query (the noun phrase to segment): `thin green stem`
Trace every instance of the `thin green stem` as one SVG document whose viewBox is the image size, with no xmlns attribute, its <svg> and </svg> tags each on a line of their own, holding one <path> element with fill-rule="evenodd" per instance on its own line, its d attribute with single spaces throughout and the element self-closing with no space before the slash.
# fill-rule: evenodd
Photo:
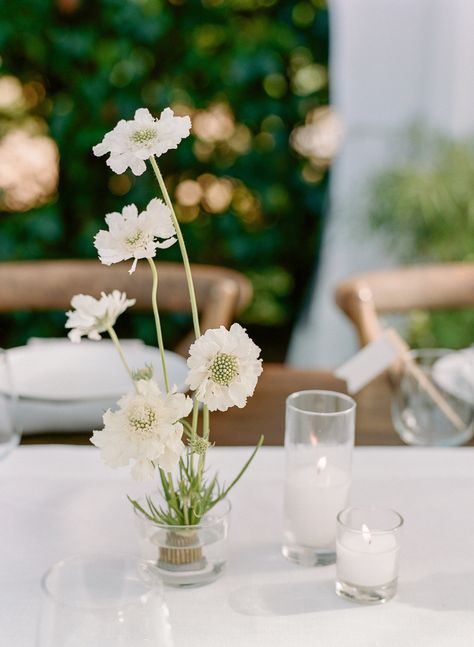
<svg viewBox="0 0 474 647">
<path fill-rule="evenodd" d="M 119 354 L 121 360 L 134 386 L 136 386 L 133 377 L 132 371 L 128 364 L 121 345 L 118 337 L 113 327 L 111 326 L 107 328 L 107 331 L 114 344 L 115 347 Z"/>
<path fill-rule="evenodd" d="M 183 261 L 191 304 L 194 332 L 197 339 L 201 334 L 200 330 L 199 317 L 195 292 L 189 260 L 183 236 L 172 203 L 159 167 L 154 156 L 150 156 L 150 162 L 160 187 L 165 202 L 171 213 L 172 220 L 176 233 Z"/>
<path fill-rule="evenodd" d="M 207 441 L 209 438 L 210 431 L 209 422 L 209 410 L 207 406 L 206 406 L 204 407 L 203 408 L 203 436 Z"/>
<path fill-rule="evenodd" d="M 176 498 L 173 480 L 172 475 L 169 471 L 167 475 L 168 476 L 169 496 L 169 500 L 174 508 L 177 513 L 179 511 L 178 502 Z"/>
<path fill-rule="evenodd" d="M 158 307 L 157 302 L 158 279 L 158 275 L 154 261 L 149 257 L 148 260 L 152 273 L 153 280 L 152 285 L 152 305 L 159 348 L 163 372 L 166 393 L 169 393 L 169 383 L 165 358 L 163 339 Z"/>
<path fill-rule="evenodd" d="M 193 403 L 192 420 L 192 439 L 195 439 L 197 434 L 198 417 L 199 413 L 199 401 L 195 398 Z"/>
<path fill-rule="evenodd" d="M 188 289 L 191 307 L 194 332 L 196 339 L 200 337 L 201 333 L 199 319 L 199 315 L 191 269 L 185 243 L 177 217 L 162 175 L 156 160 L 152 155 L 149 160 L 157 180 L 165 202 L 170 211 L 182 257 Z M 210 434 L 209 421 L 209 411 L 206 405 L 203 408 L 203 437 L 207 440 Z M 205 462 L 205 453 L 199 457 L 198 470 L 198 488 L 200 488 Z M 198 406 L 195 401 L 192 426 L 193 435 L 197 435 Z"/>
<path fill-rule="evenodd" d="M 183 418 L 179 420 L 185 429 L 188 436 L 189 437 L 191 437 L 192 433 L 192 426 Z"/>
<path fill-rule="evenodd" d="M 188 506 L 188 502 L 186 497 L 185 495 L 183 502 L 183 512 L 185 525 L 189 525 L 189 519 Z"/>
<path fill-rule="evenodd" d="M 190 438 L 191 444 L 197 437 L 197 433 L 199 410 L 199 401 L 195 398 L 193 402 L 192 420 L 191 427 L 191 434 Z M 194 453 L 192 453 L 190 457 L 190 464 L 192 473 L 194 474 Z"/>
<path fill-rule="evenodd" d="M 202 435 L 205 440 L 209 439 L 210 432 L 209 419 L 209 410 L 207 406 L 203 406 L 203 433 Z M 200 485 L 202 479 L 202 475 L 204 470 L 206 454 L 205 453 L 200 455 L 199 459 L 198 468 L 198 481 Z"/>
</svg>

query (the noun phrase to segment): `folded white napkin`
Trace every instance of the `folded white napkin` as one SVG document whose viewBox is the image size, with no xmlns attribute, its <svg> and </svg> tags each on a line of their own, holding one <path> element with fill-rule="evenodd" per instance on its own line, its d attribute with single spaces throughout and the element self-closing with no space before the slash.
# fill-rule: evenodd
<svg viewBox="0 0 474 647">
<path fill-rule="evenodd" d="M 474 347 L 470 347 L 462 350 L 446 354 L 434 363 L 432 371 L 433 378 L 437 385 L 442 388 L 447 392 L 474 405 Z"/>
</svg>

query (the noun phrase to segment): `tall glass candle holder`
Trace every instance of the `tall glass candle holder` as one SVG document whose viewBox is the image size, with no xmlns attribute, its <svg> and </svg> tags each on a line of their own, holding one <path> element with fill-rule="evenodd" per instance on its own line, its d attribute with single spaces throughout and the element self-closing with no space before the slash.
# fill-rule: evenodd
<svg viewBox="0 0 474 647">
<path fill-rule="evenodd" d="M 392 510 L 370 507 L 362 508 L 348 508 L 341 511 L 337 518 L 337 569 L 336 591 L 338 595 L 355 602 L 364 603 L 382 603 L 391 599 L 395 594 L 397 589 L 400 536 L 403 519 L 398 513 Z"/>
<path fill-rule="evenodd" d="M 312 566 L 329 564 L 335 561 L 336 518 L 339 511 L 347 505 L 351 480 L 351 463 L 354 440 L 356 404 L 352 398 L 343 394 L 329 391 L 309 390 L 294 393 L 287 398 L 286 407 L 285 441 L 286 469 L 284 504 L 284 538 L 282 553 L 289 560 L 302 565 Z"/>
</svg>

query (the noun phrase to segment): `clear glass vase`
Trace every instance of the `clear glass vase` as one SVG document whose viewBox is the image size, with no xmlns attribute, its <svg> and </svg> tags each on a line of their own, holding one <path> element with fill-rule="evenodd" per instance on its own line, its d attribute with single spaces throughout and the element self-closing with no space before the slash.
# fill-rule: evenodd
<svg viewBox="0 0 474 647">
<path fill-rule="evenodd" d="M 143 552 L 145 557 L 154 561 L 163 582 L 168 585 L 179 587 L 193 587 L 205 585 L 215 580 L 222 574 L 227 561 L 226 554 L 229 523 L 231 507 L 229 500 L 223 500 L 208 512 L 197 525 L 183 526 L 154 523 L 136 510 L 137 523 L 143 542 Z"/>
<path fill-rule="evenodd" d="M 410 352 L 410 356 L 420 373 L 413 373 L 409 364 L 402 369 L 396 379 L 392 402 L 392 418 L 396 431 L 404 442 L 410 445 L 429 446 L 456 446 L 468 442 L 474 434 L 474 420 L 473 395 L 470 391 L 473 381 L 472 376 L 474 369 L 468 362 L 466 368 L 471 371 L 466 377 L 467 379 L 458 394 L 458 379 L 463 376 L 457 375 L 444 360 L 454 356 L 453 351 L 442 349 L 420 349 Z M 435 393 L 426 386 L 435 388 Z M 463 392 L 463 386 L 467 394 L 467 399 Z"/>
<path fill-rule="evenodd" d="M 56 563 L 45 575 L 42 581 L 42 602 L 37 633 L 37 647 L 115 647 L 123 646 L 146 647 L 172 647 L 173 643 L 168 609 L 164 600 L 162 583 L 155 566 L 145 561 L 126 555 L 78 555 Z"/>
</svg>

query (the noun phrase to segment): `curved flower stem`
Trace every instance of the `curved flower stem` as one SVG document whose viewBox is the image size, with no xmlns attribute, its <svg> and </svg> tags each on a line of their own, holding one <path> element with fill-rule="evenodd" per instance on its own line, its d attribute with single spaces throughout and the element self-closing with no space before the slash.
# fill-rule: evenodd
<svg viewBox="0 0 474 647">
<path fill-rule="evenodd" d="M 165 202 L 170 211 L 172 220 L 176 233 L 183 261 L 190 299 L 193 323 L 194 331 L 196 339 L 201 336 L 198 311 L 192 274 L 189 259 L 186 248 L 185 243 L 172 203 L 159 167 L 153 154 L 149 159 L 163 196 Z M 207 406 L 203 406 L 203 437 L 209 439 L 209 414 Z M 204 466 L 204 455 L 199 459 L 199 476 L 201 476 Z M 193 416 L 193 429 L 197 432 L 194 422 L 197 424 L 197 416 Z"/>
<path fill-rule="evenodd" d="M 151 258 L 147 258 L 152 272 L 153 281 L 152 286 L 152 305 L 159 349 L 160 353 L 163 372 L 166 393 L 169 393 L 169 384 L 167 371 L 164 351 L 164 347 L 161 326 L 157 302 L 158 276 L 155 264 Z"/>
<path fill-rule="evenodd" d="M 190 299 L 194 331 L 196 338 L 201 336 L 198 311 L 193 280 L 188 256 L 183 236 L 172 203 L 159 167 L 154 156 L 150 156 L 150 162 L 158 182 L 166 204 L 170 211 L 172 220 L 176 233 L 183 261 Z"/>
<path fill-rule="evenodd" d="M 136 387 L 132 372 L 128 364 L 118 337 L 113 327 L 111 326 L 107 328 L 108 334 L 113 342 L 123 364 L 126 369 L 128 374 L 134 385 Z"/>
<path fill-rule="evenodd" d="M 183 261 L 190 299 L 194 331 L 196 339 L 201 336 L 198 311 L 192 274 L 184 239 L 167 189 L 159 167 L 154 156 L 150 156 L 150 162 L 159 185 L 165 202 L 170 211 L 172 220 L 176 233 Z M 207 441 L 210 435 L 209 416 L 209 412 L 208 407 L 204 404 L 203 411 L 203 426 L 202 435 Z M 206 455 L 204 454 L 199 457 L 198 468 L 198 486 L 200 489 L 205 463 Z M 197 404 L 193 411 L 193 434 L 197 434 Z"/>
<path fill-rule="evenodd" d="M 192 426 L 184 419 L 180 419 L 179 421 L 183 426 L 185 428 L 188 435 L 190 437 L 192 433 Z"/>
</svg>

